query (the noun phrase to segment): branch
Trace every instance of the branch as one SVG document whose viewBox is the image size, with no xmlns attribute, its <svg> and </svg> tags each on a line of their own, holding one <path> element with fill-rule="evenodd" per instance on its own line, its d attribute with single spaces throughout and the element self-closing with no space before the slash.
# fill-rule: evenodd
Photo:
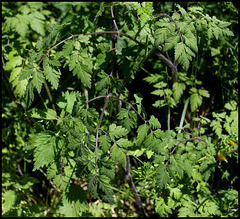
<svg viewBox="0 0 240 219">
<path fill-rule="evenodd" d="M 88 33 L 84 33 L 72 35 L 69 37 L 63 40 L 52 47 L 48 50 L 47 51 L 41 59 L 36 67 L 37 68 L 38 68 L 43 60 L 51 50 L 52 50 L 63 43 L 67 40 L 72 39 L 70 38 L 76 37 L 82 35 L 90 35 L 107 34 L 120 34 L 132 40 L 140 45 L 144 46 L 145 48 L 145 45 L 137 40 L 133 38 L 127 34 L 124 33 L 120 31 L 104 31 L 100 32 L 96 32 Z"/>
<path fill-rule="evenodd" d="M 128 182 L 130 186 L 131 190 L 133 193 L 136 201 L 139 208 L 142 212 L 144 216 L 147 216 L 146 213 L 144 206 L 142 205 L 141 198 L 137 195 L 138 193 L 135 187 L 130 171 L 131 167 L 130 166 L 130 159 L 129 155 L 126 155 L 126 173 L 127 171 L 126 179 Z"/>
<path fill-rule="evenodd" d="M 172 70 L 173 83 L 177 81 L 177 74 L 178 72 L 177 67 L 178 61 L 176 60 L 175 59 L 174 63 L 169 59 L 162 54 L 157 52 L 156 55 L 158 56 L 165 61 L 165 62 Z"/>
</svg>

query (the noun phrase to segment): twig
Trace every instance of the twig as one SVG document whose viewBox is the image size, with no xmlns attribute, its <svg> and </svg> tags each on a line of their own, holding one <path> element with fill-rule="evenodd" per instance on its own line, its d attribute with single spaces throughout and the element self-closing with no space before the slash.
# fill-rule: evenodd
<svg viewBox="0 0 240 219">
<path fill-rule="evenodd" d="M 112 34 L 113 38 L 112 43 L 113 47 L 113 51 L 114 57 L 115 59 L 116 53 L 116 52 L 118 45 L 119 38 L 120 34 L 116 23 L 113 10 L 114 10 L 112 5 L 111 7 L 111 13 L 113 25 L 112 24 L 113 31 L 117 30 L 118 34 L 118 36 L 116 44 L 115 43 L 115 34 Z"/>
<path fill-rule="evenodd" d="M 55 186 L 51 180 L 50 179 L 50 183 L 55 190 L 59 192 L 61 192 L 60 189 Z M 39 171 L 42 172 L 45 177 L 48 178 L 46 174 L 46 172 L 45 174 L 41 168 L 39 168 Z"/>
<path fill-rule="evenodd" d="M 133 193 L 136 201 L 139 208 L 142 212 L 144 216 L 148 216 L 146 215 L 146 211 L 143 205 L 142 206 L 141 198 L 137 195 L 138 193 L 135 187 L 130 171 L 131 168 L 130 163 L 130 158 L 127 154 L 126 156 L 126 179 L 128 182 L 130 186 L 131 190 Z"/>
<path fill-rule="evenodd" d="M 80 113 L 83 108 L 89 103 L 97 99 L 101 98 L 105 98 L 109 97 L 107 98 L 112 98 L 123 102 L 129 105 L 138 115 L 145 123 L 147 126 L 148 124 L 149 129 L 152 131 L 153 131 L 150 126 L 147 120 L 143 118 L 141 114 L 139 114 L 137 110 L 132 106 L 132 104 L 126 101 L 116 97 L 108 95 L 109 96 L 100 96 L 93 98 L 86 103 L 80 110 L 73 119 L 77 119 L 76 118 Z"/>
</svg>

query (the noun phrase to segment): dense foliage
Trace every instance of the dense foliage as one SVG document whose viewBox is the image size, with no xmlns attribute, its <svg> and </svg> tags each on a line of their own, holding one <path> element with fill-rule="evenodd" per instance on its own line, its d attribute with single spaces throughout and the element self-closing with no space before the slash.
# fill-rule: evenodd
<svg viewBox="0 0 240 219">
<path fill-rule="evenodd" d="M 4 217 L 15 216 L 73 216 L 170 216 L 187 217 L 238 216 L 238 197 L 237 186 L 239 179 L 237 175 L 238 149 L 238 11 L 231 2 L 116 2 L 48 2 L 2 2 L 2 9 L 2 198 L 2 213 Z"/>
</svg>

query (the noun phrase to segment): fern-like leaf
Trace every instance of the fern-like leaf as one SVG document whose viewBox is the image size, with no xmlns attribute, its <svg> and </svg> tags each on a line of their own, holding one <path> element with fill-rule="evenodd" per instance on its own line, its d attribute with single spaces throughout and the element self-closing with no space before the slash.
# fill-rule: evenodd
<svg viewBox="0 0 240 219">
<path fill-rule="evenodd" d="M 57 89 L 59 84 L 59 80 L 61 73 L 60 71 L 57 71 L 49 65 L 50 61 L 48 58 L 45 58 L 43 64 L 44 71 L 43 71 L 46 78 L 51 84 L 55 90 L 56 89 Z"/>
<path fill-rule="evenodd" d="M 109 127 L 109 135 L 111 139 L 114 139 L 115 137 L 118 138 L 124 136 L 128 133 L 128 130 L 123 127 L 119 126 L 114 125 L 116 124 L 111 124 Z"/>
<path fill-rule="evenodd" d="M 144 124 L 140 126 L 139 127 L 137 130 L 138 135 L 137 136 L 137 144 L 140 145 L 143 141 L 147 135 L 149 128 L 146 124 Z"/>
<path fill-rule="evenodd" d="M 170 178 L 168 172 L 164 169 L 166 169 L 166 165 L 162 164 L 159 164 L 158 168 L 157 166 L 156 174 L 156 178 L 157 184 L 160 188 L 161 190 L 165 185 L 166 187 L 167 183 L 170 183 Z"/>
<path fill-rule="evenodd" d="M 41 71 L 36 69 L 34 69 L 32 76 L 33 78 L 32 83 L 33 81 L 33 86 L 37 89 L 38 93 L 40 93 L 43 82 L 44 77 Z"/>
<path fill-rule="evenodd" d="M 190 48 L 183 43 L 184 42 L 179 42 L 179 44 L 178 42 L 174 48 L 175 54 L 175 60 L 178 60 L 183 66 L 186 70 L 189 68 L 190 61 L 192 61 L 192 57 L 196 56 L 195 55 Z"/>
</svg>

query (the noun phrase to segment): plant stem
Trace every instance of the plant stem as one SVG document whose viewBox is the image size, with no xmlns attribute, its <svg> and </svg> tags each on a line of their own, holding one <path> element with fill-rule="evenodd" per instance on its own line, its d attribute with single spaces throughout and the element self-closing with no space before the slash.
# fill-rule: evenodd
<svg viewBox="0 0 240 219">
<path fill-rule="evenodd" d="M 186 114 L 187 107 L 189 102 L 189 98 L 188 97 L 185 103 L 184 108 L 185 109 L 183 109 L 181 118 L 179 128 L 182 128 L 183 126 L 184 119 Z M 177 132 L 179 133 L 182 131 L 180 130 Z"/>
<path fill-rule="evenodd" d="M 55 106 L 52 101 L 52 96 L 48 86 L 45 79 L 43 79 L 44 85 L 46 90 L 51 104 L 54 111 L 55 110 L 56 112 Z"/>
<path fill-rule="evenodd" d="M 168 130 L 170 130 L 170 118 L 171 116 L 170 111 L 170 107 L 168 107 L 168 121 L 167 119 L 168 123 L 167 121 Z"/>
</svg>

